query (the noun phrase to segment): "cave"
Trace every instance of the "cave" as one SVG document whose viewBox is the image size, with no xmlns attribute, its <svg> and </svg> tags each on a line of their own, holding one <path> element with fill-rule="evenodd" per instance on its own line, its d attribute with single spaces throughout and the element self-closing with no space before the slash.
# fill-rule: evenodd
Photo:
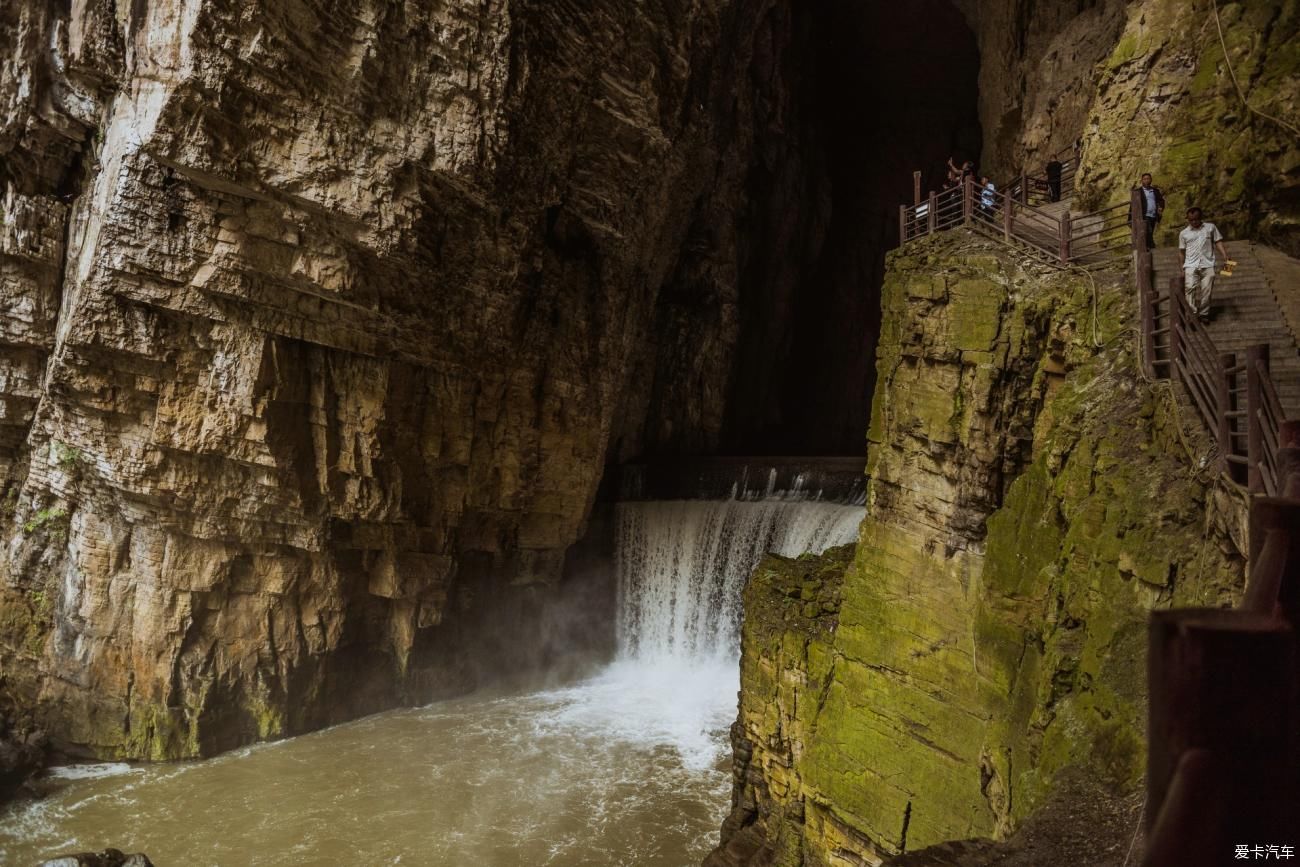
<svg viewBox="0 0 1300 867">
<path fill-rule="evenodd" d="M 897 243 L 897 207 L 912 200 L 912 171 L 922 170 L 929 186 L 943 182 L 947 158 L 978 160 L 981 139 L 977 105 L 979 57 L 974 34 L 963 15 L 946 0 L 907 5 L 833 0 L 828 3 L 773 5 L 760 25 L 758 41 L 738 86 L 751 92 L 725 95 L 712 109 L 726 118 L 724 154 L 744 164 L 738 184 L 709 191 L 699 205 L 679 271 L 662 289 L 656 341 L 669 350 L 660 357 L 642 456 L 651 457 L 690 454 L 763 455 L 860 455 L 870 410 L 885 253 Z M 708 374 L 681 370 L 682 349 L 698 338 L 701 321 L 735 332 L 721 409 L 678 420 L 678 404 L 695 405 L 692 389 Z M 718 255 L 731 249 L 716 242 L 730 231 L 737 237 L 735 313 L 722 309 L 732 298 L 711 283 Z"/>
<path fill-rule="evenodd" d="M 913 173 L 920 170 L 926 190 L 944 183 L 948 158 L 978 162 L 981 137 L 978 109 L 979 52 L 969 23 L 949 0 L 928 0 L 913 6 L 835 0 L 814 5 L 776 4 L 768 8 L 742 79 L 751 91 L 708 106 L 725 120 L 722 153 L 743 163 L 732 182 L 725 175 L 700 197 L 677 270 L 660 290 L 652 342 L 660 348 L 640 449 L 613 440 L 587 533 L 568 554 L 560 604 L 545 603 L 543 617 L 520 616 L 520 627 L 545 622 L 535 640 L 549 666 L 573 664 L 573 646 L 612 653 L 616 588 L 607 580 L 613 563 L 614 504 L 626 493 L 628 472 L 639 486 L 647 475 L 657 498 L 698 497 L 701 474 L 710 475 L 717 498 L 754 466 L 734 458 L 787 456 L 777 472 L 784 487 L 798 471 L 820 473 L 828 498 L 847 496 L 845 478 L 860 476 L 871 407 L 885 254 L 897 244 L 898 206 L 913 197 Z M 735 284 L 719 286 L 719 264 L 734 266 Z M 725 361 L 726 374 L 692 362 L 699 357 Z M 716 376 L 714 408 L 698 393 Z M 713 348 L 730 337 L 730 357 Z M 735 246 L 718 242 L 730 234 Z"/>
<path fill-rule="evenodd" d="M 1258 292 L 1276 371 L 1295 369 L 1286 316 L 1271 316 L 1250 243 L 1295 251 L 1295 144 L 1274 121 L 1294 113 L 1295 4 L 1150 0 L 583 0 L 190 0 L 186 3 L 12 0 L 0 12 L 13 44 L 0 84 L 0 803 L 0 861 L 38 861 L 75 846 L 131 845 L 163 863 L 327 861 L 534 864 L 946 863 L 974 836 L 972 859 L 1043 837 L 1129 846 L 1144 760 L 1143 618 L 1162 605 L 1234 603 L 1249 560 L 1247 503 L 1209 470 L 1217 452 L 1147 363 L 1160 303 L 1142 277 L 1173 287 L 1175 226 L 1160 230 L 1160 253 L 1070 270 L 1068 227 L 1123 233 L 1135 170 L 1152 171 L 1175 200 L 1213 201 L 1245 265 L 1234 285 Z M 948 159 L 971 160 L 1001 183 L 1069 149 L 1074 190 L 1027 249 L 976 219 L 900 239 L 906 206 L 945 182 Z M 1235 410 L 1218 446 L 1280 442 L 1231 429 L 1263 416 Z M 84 864 L 122 863 L 113 853 L 69 856 Z"/>
</svg>

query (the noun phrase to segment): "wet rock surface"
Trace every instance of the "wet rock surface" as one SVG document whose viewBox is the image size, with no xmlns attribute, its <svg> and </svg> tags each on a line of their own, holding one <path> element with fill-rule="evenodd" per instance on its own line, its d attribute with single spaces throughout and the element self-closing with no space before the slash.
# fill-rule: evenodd
<svg viewBox="0 0 1300 867">
<path fill-rule="evenodd" d="M 154 867 L 148 857 L 141 853 L 127 854 L 115 849 L 110 848 L 97 853 L 83 853 L 61 856 L 42 862 L 38 867 Z"/>
<path fill-rule="evenodd" d="M 46 760 L 47 739 L 42 732 L 33 730 L 20 730 L 11 728 L 0 728 L 0 805 L 15 796 L 32 776 L 42 769 Z"/>
</svg>

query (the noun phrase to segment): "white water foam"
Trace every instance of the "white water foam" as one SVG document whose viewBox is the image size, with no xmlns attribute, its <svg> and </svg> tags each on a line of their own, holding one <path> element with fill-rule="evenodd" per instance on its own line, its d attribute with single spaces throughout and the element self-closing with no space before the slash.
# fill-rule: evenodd
<svg viewBox="0 0 1300 867">
<path fill-rule="evenodd" d="M 619 583 L 618 638 L 621 657 L 658 663 L 691 664 L 726 660 L 733 663 L 738 658 L 741 600 L 744 582 L 766 552 L 795 557 L 856 541 L 857 528 L 866 512 L 862 506 L 776 500 L 752 502 L 732 501 L 674 501 L 623 503 L 618 506 L 617 560 Z"/>
<path fill-rule="evenodd" d="M 130 774 L 134 770 L 131 765 L 124 763 L 94 763 L 51 767 L 46 772 L 46 776 L 56 779 L 67 780 L 76 780 L 95 779 Z"/>
<path fill-rule="evenodd" d="M 58 769 L 68 781 L 45 799 L 0 810 L 0 863 L 35 863 L 58 853 L 114 846 L 148 852 L 159 863 L 299 865 L 309 863 L 528 864 L 532 865 L 619 864 L 670 867 L 699 862 L 716 843 L 731 787 L 726 730 L 736 714 L 740 590 L 765 551 L 794 556 L 853 541 L 863 508 L 785 499 L 773 501 L 627 503 L 620 507 L 618 553 L 620 654 L 602 673 L 573 687 L 518 696 L 470 696 L 417 709 L 385 713 L 317 733 L 235 751 L 205 762 L 141 767 L 113 764 Z"/>
<path fill-rule="evenodd" d="M 560 718 L 598 725 L 610 734 L 636 742 L 670 744 L 688 768 L 702 768 L 716 763 L 726 750 L 725 730 L 736 714 L 742 590 L 745 582 L 766 552 L 792 557 L 854 542 L 865 510 L 862 506 L 790 500 L 730 501 L 629 502 L 618 505 L 617 565 L 619 585 L 618 624 L 619 657 L 600 676 L 574 690 L 575 699 Z"/>
</svg>

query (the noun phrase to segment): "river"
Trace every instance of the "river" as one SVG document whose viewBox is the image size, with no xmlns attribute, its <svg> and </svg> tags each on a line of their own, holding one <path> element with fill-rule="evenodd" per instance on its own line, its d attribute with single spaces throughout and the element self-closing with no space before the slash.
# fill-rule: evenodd
<svg viewBox="0 0 1300 867">
<path fill-rule="evenodd" d="M 153 765 L 101 764 L 55 769 L 46 798 L 14 805 L 0 815 L 0 863 L 25 866 L 60 853 L 116 848 L 147 853 L 158 867 L 205 865 L 444 865 L 600 867 L 684 867 L 697 864 L 717 842 L 720 823 L 729 806 L 731 779 L 727 728 L 736 716 L 738 681 L 739 596 L 745 578 L 766 550 L 791 556 L 853 541 L 863 508 L 814 502 L 680 501 L 619 506 L 619 658 L 593 678 L 568 687 L 516 695 L 478 694 L 421 708 L 384 713 L 315 733 L 239 750 L 205 761 Z"/>
</svg>

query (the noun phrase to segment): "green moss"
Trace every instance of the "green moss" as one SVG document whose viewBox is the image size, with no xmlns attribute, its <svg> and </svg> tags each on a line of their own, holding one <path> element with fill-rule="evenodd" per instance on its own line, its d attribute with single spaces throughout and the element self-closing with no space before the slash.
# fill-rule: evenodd
<svg viewBox="0 0 1300 867">
<path fill-rule="evenodd" d="M 1134 60 L 1139 55 L 1139 43 L 1137 35 L 1133 33 L 1126 33 L 1116 46 L 1106 64 L 1106 68 L 1112 71 Z"/>
<path fill-rule="evenodd" d="M 66 510 L 59 507 L 50 507 L 36 511 L 23 525 L 23 532 L 28 535 L 43 531 L 51 542 L 59 544 L 66 542 L 69 525 L 69 518 Z"/>
<path fill-rule="evenodd" d="M 245 708 L 253 720 L 260 740 L 265 740 L 279 737 L 283 735 L 285 728 L 283 710 L 259 698 L 255 698 Z"/>
<path fill-rule="evenodd" d="M 1142 772 L 1145 622 L 1148 609 L 1184 583 L 1225 587 L 1240 579 L 1240 565 L 1203 539 L 1205 490 L 1185 468 L 1183 455 L 1166 451 L 1162 402 L 1136 375 L 1133 349 L 1123 340 L 1097 348 L 1090 339 L 1093 284 L 1075 275 L 1027 273 L 988 253 L 985 243 L 956 234 L 926 241 L 924 255 L 894 256 L 886 280 L 885 315 L 898 321 L 882 345 L 871 432 L 869 506 L 854 559 L 843 573 L 835 613 L 820 617 L 823 588 L 802 561 L 764 564 L 747 589 L 741 719 L 755 744 L 792 744 L 788 767 L 773 759 L 762 767 L 781 778 L 768 821 L 782 858 L 797 851 L 811 864 L 846 843 L 829 830 L 803 826 L 798 800 L 853 830 L 853 844 L 879 856 L 899 849 L 903 813 L 910 809 L 908 849 L 955 838 L 1006 835 L 1048 797 L 1060 772 L 1077 767 L 1123 794 L 1139 784 Z M 1099 331 L 1114 336 L 1132 329 L 1131 289 L 1123 274 L 1098 275 Z M 936 298 L 935 281 L 912 275 L 944 275 L 945 297 Z"/>
<path fill-rule="evenodd" d="M 152 761 L 164 761 L 185 758 L 195 758 L 201 755 L 198 725 L 198 714 L 183 708 L 172 708 L 154 704 L 134 704 L 131 709 L 128 731 L 123 732 L 115 721 L 106 721 L 93 742 L 105 745 L 102 749 L 105 753 L 121 759 L 140 759 Z"/>
<path fill-rule="evenodd" d="M 28 655 L 38 657 L 42 654 L 46 639 L 53 626 L 54 604 L 48 593 L 42 589 L 31 589 L 22 591 L 7 590 L 0 593 L 0 640 Z"/>
<path fill-rule="evenodd" d="M 51 440 L 49 448 L 51 457 L 60 468 L 67 472 L 71 473 L 79 468 L 84 458 L 83 453 L 74 447 L 65 444 L 58 440 Z"/>
</svg>

